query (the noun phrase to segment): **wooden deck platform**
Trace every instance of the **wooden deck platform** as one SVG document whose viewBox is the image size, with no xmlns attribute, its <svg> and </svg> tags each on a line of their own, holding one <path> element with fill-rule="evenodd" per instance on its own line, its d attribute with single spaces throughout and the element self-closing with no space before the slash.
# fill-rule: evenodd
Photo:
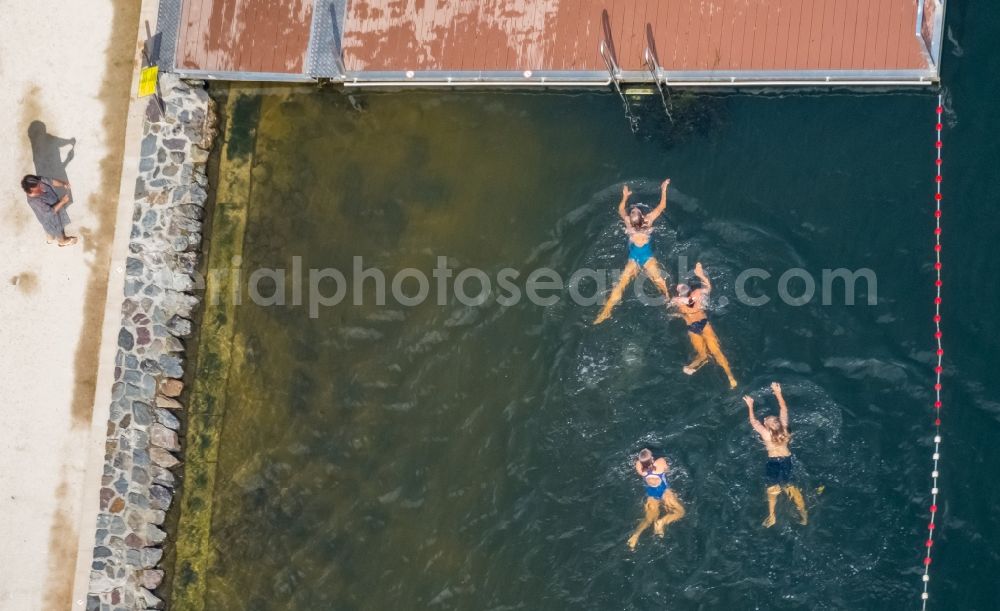
<svg viewBox="0 0 1000 611">
<path fill-rule="evenodd" d="M 169 69 L 186 76 L 255 80 L 306 80 L 327 78 L 353 85 L 609 84 L 613 77 L 622 82 L 650 82 L 655 78 L 674 84 L 920 84 L 937 80 L 945 0 L 160 0 L 176 14 Z M 160 28 L 169 39 L 170 23 L 162 23 Z"/>
<path fill-rule="evenodd" d="M 313 0 L 190 0 L 182 3 L 181 20 L 176 49 L 176 68 L 181 69 L 199 69 L 230 72 L 266 73 L 302 73 L 306 64 L 312 18 Z"/>
</svg>

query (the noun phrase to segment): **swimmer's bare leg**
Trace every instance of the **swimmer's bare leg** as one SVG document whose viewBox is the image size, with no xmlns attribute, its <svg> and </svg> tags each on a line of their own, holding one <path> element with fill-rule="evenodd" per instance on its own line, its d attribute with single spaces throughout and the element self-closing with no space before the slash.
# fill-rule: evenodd
<svg viewBox="0 0 1000 611">
<path fill-rule="evenodd" d="M 799 522 L 803 525 L 808 525 L 808 514 L 802 493 L 795 485 L 787 485 L 784 490 L 787 495 L 794 503 L 798 511 L 800 517 Z"/>
<path fill-rule="evenodd" d="M 737 388 L 737 382 L 733 375 L 728 361 L 723 353 L 717 336 L 711 324 L 707 324 L 704 329 L 703 336 L 708 351 L 714 359 L 724 371 L 727 376 L 731 388 Z"/>
<path fill-rule="evenodd" d="M 630 537 L 628 541 L 628 545 L 631 550 L 635 550 L 640 534 L 655 522 L 659 514 L 659 502 L 655 499 L 647 497 L 644 508 L 645 514 L 644 518 Z"/>
<path fill-rule="evenodd" d="M 658 263 L 655 258 L 649 258 L 646 262 L 643 268 L 646 273 L 657 287 L 665 296 L 669 301 L 670 297 L 668 286 L 665 280 Z"/>
<path fill-rule="evenodd" d="M 686 512 L 676 495 L 672 490 L 667 490 L 662 498 L 662 502 L 666 513 L 654 523 L 654 531 L 657 535 L 662 537 L 666 526 L 683 518 Z"/>
<path fill-rule="evenodd" d="M 761 524 L 766 528 L 773 526 L 776 522 L 776 517 L 775 513 L 777 500 L 782 488 L 778 485 L 774 485 L 767 488 L 768 506 L 769 514 Z"/>
<path fill-rule="evenodd" d="M 624 291 L 627 286 L 637 275 L 639 271 L 639 267 L 636 262 L 630 259 L 627 264 L 617 284 L 613 289 L 601 312 L 593 322 L 594 326 L 608 319 L 614 306 L 621 301 Z"/>
<path fill-rule="evenodd" d="M 689 332 L 689 338 L 696 352 L 695 358 L 687 365 L 683 369 L 684 373 L 688 375 L 692 375 L 705 364 L 709 361 L 709 356 L 707 350 L 705 339 L 701 335 Z"/>
</svg>

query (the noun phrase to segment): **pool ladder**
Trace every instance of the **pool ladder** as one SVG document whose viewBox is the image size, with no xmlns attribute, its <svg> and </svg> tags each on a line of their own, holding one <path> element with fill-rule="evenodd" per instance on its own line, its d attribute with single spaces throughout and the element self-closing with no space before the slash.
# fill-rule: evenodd
<svg viewBox="0 0 1000 611">
<path fill-rule="evenodd" d="M 609 80 L 622 101 L 626 117 L 634 134 L 638 130 L 638 119 L 633 112 L 621 84 L 621 77 L 622 71 L 608 45 L 604 39 L 599 43 L 599 52 L 604 62 L 610 78 Z M 658 92 L 666 115 L 672 124 L 674 120 L 671 112 L 672 104 L 668 77 L 658 62 L 655 54 L 651 47 L 647 45 L 643 57 L 645 66 L 650 74 Z"/>
</svg>

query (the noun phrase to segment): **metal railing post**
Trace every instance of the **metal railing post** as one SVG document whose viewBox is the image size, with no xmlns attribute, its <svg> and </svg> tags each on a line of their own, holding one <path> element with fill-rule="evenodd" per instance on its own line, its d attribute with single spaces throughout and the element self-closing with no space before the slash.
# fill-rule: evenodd
<svg viewBox="0 0 1000 611">
<path fill-rule="evenodd" d="M 666 114 L 671 123 L 673 123 L 673 118 L 669 107 L 673 105 L 667 101 L 670 95 L 667 79 L 650 48 L 646 47 L 644 54 L 644 58 L 647 68 L 651 74 L 658 90 Z"/>
<path fill-rule="evenodd" d="M 637 132 L 637 120 L 631 111 L 630 106 L 620 84 L 620 78 L 621 70 L 617 63 L 609 51 L 605 40 L 601 40 L 599 47 L 599 53 L 604 61 L 610 77 L 611 82 L 623 103 L 626 117 L 629 122 L 633 132 Z"/>
</svg>

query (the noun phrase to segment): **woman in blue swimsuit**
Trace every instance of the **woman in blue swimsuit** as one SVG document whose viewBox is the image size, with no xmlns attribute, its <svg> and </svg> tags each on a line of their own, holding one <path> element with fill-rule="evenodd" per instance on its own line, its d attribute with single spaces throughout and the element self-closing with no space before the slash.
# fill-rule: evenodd
<svg viewBox="0 0 1000 611">
<path fill-rule="evenodd" d="M 643 449 L 639 454 L 635 466 L 637 472 L 643 480 L 646 493 L 645 508 L 645 516 L 628 540 L 629 549 L 635 549 L 640 534 L 650 526 L 654 524 L 654 532 L 661 538 L 664 534 L 664 530 L 667 525 L 680 519 L 685 515 L 685 510 L 667 481 L 666 474 L 669 468 L 667 461 L 662 457 L 654 460 L 652 452 L 648 449 Z M 661 504 L 665 511 L 663 516 L 659 517 Z"/>
<path fill-rule="evenodd" d="M 608 319 L 614 306 L 621 301 L 625 288 L 639 273 L 640 268 L 644 271 L 669 300 L 670 295 L 658 263 L 652 252 L 652 224 L 666 209 L 667 190 L 671 180 L 667 179 L 661 184 L 661 199 L 657 207 L 646 216 L 639 208 L 634 206 L 626 214 L 626 205 L 631 192 L 627 185 L 623 186 L 621 201 L 618 208 L 618 213 L 625 225 L 626 234 L 628 235 L 629 259 L 619 281 L 612 291 L 603 309 L 594 321 L 595 325 Z"/>
</svg>

